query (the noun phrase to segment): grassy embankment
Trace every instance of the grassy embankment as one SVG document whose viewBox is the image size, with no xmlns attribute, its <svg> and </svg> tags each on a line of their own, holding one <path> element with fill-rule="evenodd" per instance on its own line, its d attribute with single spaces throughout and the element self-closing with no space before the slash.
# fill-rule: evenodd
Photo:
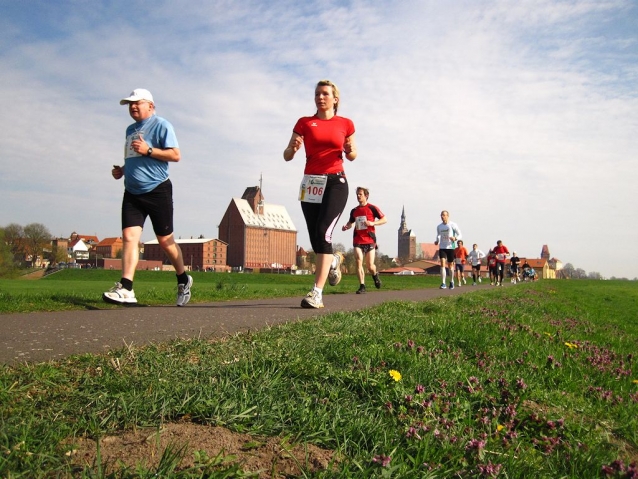
<svg viewBox="0 0 638 479">
<path fill-rule="evenodd" d="M 102 293 L 112 287 L 120 278 L 120 271 L 98 270 L 78 270 L 68 269 L 35 281 L 0 279 L 0 314 L 23 312 L 118 308 L 101 301 Z M 303 297 L 313 285 L 314 276 L 309 275 L 213 273 L 193 272 L 194 283 L 192 299 L 193 303 L 296 296 Z M 149 305 L 174 304 L 176 290 L 176 280 L 173 272 L 139 271 L 136 275 L 134 289 L 140 304 Z M 382 277 L 384 291 L 438 286 L 440 279 L 433 277 L 401 276 Z M 325 294 L 344 294 L 354 292 L 358 287 L 356 276 L 344 275 L 341 283 L 335 287 L 326 286 Z M 374 293 L 374 286 L 368 276 L 368 286 Z"/>
<path fill-rule="evenodd" d="M 322 472 L 315 477 L 363 478 L 374 477 L 446 478 L 455 477 L 559 478 L 635 477 L 638 454 L 638 373 L 635 354 L 638 349 L 638 289 L 634 282 L 568 281 L 543 281 L 514 287 L 494 289 L 420 303 L 395 302 L 352 313 L 341 313 L 220 341 L 192 340 L 114 351 L 106 355 L 83 355 L 56 362 L 0 368 L 0 477 L 59 477 L 72 470 L 67 453 L 73 445 L 60 446 L 62 440 L 87 435 L 93 438 L 136 427 L 161 425 L 179 418 L 261 435 L 282 435 L 338 451 L 342 458 L 332 473 Z M 201 453 L 194 469 L 179 471 L 179 451 L 172 450 L 156 471 L 126 470 L 113 477 L 227 477 L 238 474 L 235 466 L 220 464 Z M 96 467 L 74 472 L 77 477 L 108 477 Z M 297 287 L 303 293 L 307 286 L 303 280 Z"/>
</svg>

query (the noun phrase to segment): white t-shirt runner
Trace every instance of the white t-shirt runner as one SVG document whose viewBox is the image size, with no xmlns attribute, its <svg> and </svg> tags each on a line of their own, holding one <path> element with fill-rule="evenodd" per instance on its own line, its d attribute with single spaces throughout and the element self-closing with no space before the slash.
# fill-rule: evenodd
<svg viewBox="0 0 638 479">
<path fill-rule="evenodd" d="M 481 261 L 481 259 L 485 257 L 485 255 L 483 251 L 476 249 L 478 250 L 471 250 L 468 254 L 467 259 L 469 263 L 473 266 L 475 266 L 480 265 Z"/>
<path fill-rule="evenodd" d="M 437 234 L 436 241 L 438 241 L 439 247 L 441 249 L 456 249 L 456 242 L 462 238 L 460 229 L 455 223 L 448 221 L 447 224 L 442 223 L 437 226 Z M 449 239 L 453 237 L 456 239 L 453 242 L 451 239 Z"/>
</svg>

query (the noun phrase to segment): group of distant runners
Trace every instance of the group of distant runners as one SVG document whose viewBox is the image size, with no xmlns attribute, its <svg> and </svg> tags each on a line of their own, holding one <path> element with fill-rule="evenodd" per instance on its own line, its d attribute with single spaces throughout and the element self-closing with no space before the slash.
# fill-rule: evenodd
<svg viewBox="0 0 638 479">
<path fill-rule="evenodd" d="M 519 269 L 520 259 L 515 251 L 510 255 L 509 249 L 504 245 L 502 241 L 498 240 L 496 246 L 489 250 L 487 255 L 479 249 L 477 244 L 473 244 L 472 250 L 468 252 L 464 245 L 460 228 L 454 223 L 449 220 L 449 212 L 444 209 L 441 214 L 442 223 L 437 226 L 435 245 L 439 245 L 440 272 L 442 281 L 440 289 L 447 289 L 446 281 L 449 270 L 449 288 L 454 290 L 455 282 L 459 286 L 466 284 L 465 271 L 465 265 L 471 266 L 472 286 L 482 282 L 481 270 L 482 260 L 486 259 L 489 277 L 491 285 L 502 286 L 509 259 L 509 271 L 512 283 L 516 284 L 521 281 L 534 280 L 538 278 L 537 274 L 527 261 Z"/>
<path fill-rule="evenodd" d="M 138 303 L 132 285 L 139 257 L 138 246 L 146 218 L 150 217 L 158 242 L 175 268 L 177 284 L 176 305 L 183 306 L 190 301 L 193 278 L 187 274 L 181 250 L 174 238 L 172 185 L 168 175 L 168 164 L 182 159 L 173 126 L 166 120 L 156 115 L 154 98 L 147 89 L 136 89 L 119 103 L 128 106 L 129 114 L 136 121 L 126 129 L 125 160 L 123 165 L 114 165 L 111 174 L 117 180 L 124 179 L 124 195 L 121 212 L 123 245 L 122 278 L 102 296 L 105 301 L 117 304 Z M 316 112 L 297 121 L 283 157 L 286 162 L 291 161 L 299 149 L 304 145 L 306 160 L 298 197 L 305 220 L 312 248 L 316 255 L 315 284 L 301 302 L 303 308 L 324 308 L 322 294 L 326 281 L 333 286 L 340 282 L 343 253 L 333 251 L 332 234 L 347 204 L 349 188 L 343 165 L 345 159 L 352 161 L 357 157 L 354 124 L 350 119 L 336 115 L 341 100 L 339 90 L 329 79 L 317 82 L 314 93 Z M 354 227 L 353 240 L 359 283 L 358 295 L 366 292 L 364 262 L 373 279 L 376 289 L 382 286 L 375 264 L 376 238 L 375 227 L 386 223 L 387 219 L 378 207 L 368 203 L 369 189 L 360 186 L 356 188 L 358 206 L 352 209 L 347 223 L 341 227 L 344 232 Z M 446 270 L 449 265 L 450 288 L 454 288 L 455 271 L 458 285 L 465 284 L 464 265 L 469 262 L 472 268 L 473 283 L 481 282 L 480 267 L 485 254 L 474 244 L 471 253 L 465 250 L 458 225 L 449 221 L 449 213 L 443 210 L 435 244 L 440 246 L 442 288 L 446 288 Z M 487 256 L 491 284 L 502 285 L 506 261 L 510 253 L 500 240 Z M 518 259 L 515 252 L 509 262 L 515 272 L 514 279 L 518 280 Z"/>
</svg>

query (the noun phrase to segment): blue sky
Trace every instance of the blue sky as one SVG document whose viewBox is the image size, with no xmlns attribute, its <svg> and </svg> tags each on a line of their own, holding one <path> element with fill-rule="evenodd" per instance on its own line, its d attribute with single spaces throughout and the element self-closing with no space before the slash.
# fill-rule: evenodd
<svg viewBox="0 0 638 479">
<path fill-rule="evenodd" d="M 5 1 L 0 4 L 0 91 L 4 173 L 0 180 L 5 205 L 0 211 L 0 224 L 43 222 L 54 235 L 67 236 L 73 231 L 102 237 L 119 236 L 122 183 L 110 178 L 111 164 L 121 163 L 125 127 L 132 121 L 119 101 L 135 88 L 147 88 L 154 94 L 158 114 L 174 123 L 183 159 L 170 167 L 175 190 L 175 235 L 217 237 L 217 227 L 232 197 L 240 197 L 246 187 L 257 185 L 262 174 L 265 201 L 286 206 L 299 232 L 298 243 L 307 248 L 309 243 L 296 197 L 304 162 L 303 151 L 289 164 L 281 158 L 297 118 L 314 113 L 313 86 L 324 77 L 338 84 L 343 95 L 339 113 L 354 120 L 360 157 L 345 166 L 352 190 L 346 213 L 356 204 L 354 189 L 358 184 L 371 188 L 370 200 L 387 215 L 389 223 L 377 229 L 381 253 L 397 254 L 397 235 L 402 207 L 419 242 L 432 242 L 442 208 L 460 225 L 466 241 L 487 250 L 499 239 L 521 256 L 538 257 L 544 244 L 563 262 L 608 276 L 637 278 L 638 209 L 634 194 L 638 181 L 636 163 L 638 120 L 638 3 L 628 0 L 554 1 L 543 0 L 433 1 L 158 1 Z M 350 247 L 351 233 L 336 231 L 333 240 Z M 152 229 L 148 223 L 143 239 L 152 239 Z"/>
</svg>

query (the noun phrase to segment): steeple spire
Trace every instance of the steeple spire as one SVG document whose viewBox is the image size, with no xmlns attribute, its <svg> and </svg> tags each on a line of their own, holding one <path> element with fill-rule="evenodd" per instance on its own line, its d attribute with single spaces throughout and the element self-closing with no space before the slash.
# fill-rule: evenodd
<svg viewBox="0 0 638 479">
<path fill-rule="evenodd" d="M 405 213 L 405 206 L 402 207 L 401 221 L 400 225 L 399 230 L 400 233 L 404 233 L 408 231 L 406 218 Z"/>
</svg>

